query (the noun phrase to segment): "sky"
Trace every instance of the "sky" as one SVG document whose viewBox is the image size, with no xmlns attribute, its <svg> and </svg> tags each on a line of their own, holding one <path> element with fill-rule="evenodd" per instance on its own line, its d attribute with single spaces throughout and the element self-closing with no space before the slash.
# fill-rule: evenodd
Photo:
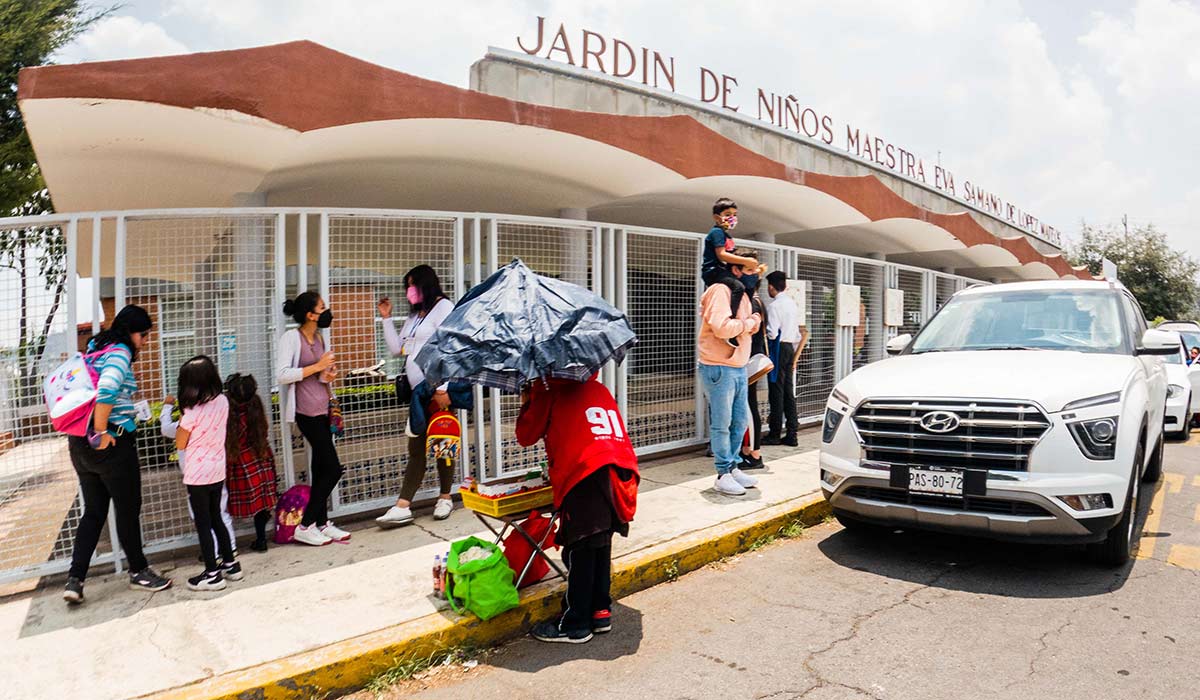
<svg viewBox="0 0 1200 700">
<path fill-rule="evenodd" d="M 1083 221 L 1093 225 L 1154 223 L 1175 245 L 1200 259 L 1200 178 L 1192 176 L 1200 157 L 1200 49 L 1200 4 L 1183 0 L 988 0 L 886 0 L 711 2 L 700 0 L 608 0 L 604 2 L 339 0 L 129 0 L 62 51 L 57 62 L 92 61 L 241 48 L 306 38 L 360 58 L 415 75 L 466 88 L 469 66 L 492 46 L 517 50 L 517 36 L 532 37 L 538 15 L 554 27 L 563 24 L 574 41 L 584 28 L 677 58 L 680 93 L 697 97 L 699 65 L 736 77 L 749 93 L 742 95 L 743 110 L 751 107 L 755 86 L 797 96 L 800 101 L 947 167 L 958 181 L 972 180 L 1075 238 Z"/>
</svg>

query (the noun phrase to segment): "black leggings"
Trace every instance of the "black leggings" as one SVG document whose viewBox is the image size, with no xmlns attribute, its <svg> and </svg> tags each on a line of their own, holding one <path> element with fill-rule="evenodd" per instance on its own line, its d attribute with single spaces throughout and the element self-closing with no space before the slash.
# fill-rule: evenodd
<svg viewBox="0 0 1200 700">
<path fill-rule="evenodd" d="M 68 438 L 69 455 L 78 477 L 83 503 L 83 511 L 75 535 L 69 576 L 84 580 L 107 518 L 110 500 L 115 508 L 117 536 L 132 572 L 140 572 L 148 566 L 143 550 L 140 521 L 141 495 L 140 467 L 134 434 L 128 433 L 116 439 L 115 444 L 104 450 L 94 450 L 85 438 L 74 436 Z"/>
<path fill-rule="evenodd" d="M 203 557 L 206 572 L 217 571 L 216 555 L 213 544 L 214 535 L 221 556 L 227 564 L 234 561 L 229 532 L 222 520 L 220 506 L 224 482 L 219 482 L 212 484 L 186 486 Z"/>
<path fill-rule="evenodd" d="M 339 460 L 330 430 L 329 416 L 312 417 L 296 414 L 296 424 L 312 450 L 312 456 L 309 477 L 310 497 L 301 522 L 302 527 L 317 524 L 322 527 L 329 519 L 327 502 L 343 473 L 343 468 Z"/>
<path fill-rule="evenodd" d="M 731 297 L 730 309 L 732 318 L 736 318 L 739 312 L 741 302 L 745 293 L 745 288 L 741 281 L 736 277 L 726 267 L 720 267 L 702 275 L 706 288 L 718 283 L 726 285 L 730 289 Z"/>
</svg>

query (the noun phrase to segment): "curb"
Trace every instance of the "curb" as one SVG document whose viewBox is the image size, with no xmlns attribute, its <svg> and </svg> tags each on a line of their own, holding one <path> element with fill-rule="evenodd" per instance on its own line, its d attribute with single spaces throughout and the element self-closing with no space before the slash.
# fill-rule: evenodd
<svg viewBox="0 0 1200 700">
<path fill-rule="evenodd" d="M 278 660 L 140 697 L 156 700 L 293 700 L 297 698 L 318 698 L 359 689 L 401 660 L 427 657 L 438 651 L 461 646 L 488 647 L 521 635 L 533 625 L 558 613 L 565 583 L 553 580 L 524 589 L 520 606 L 485 622 L 473 616 L 459 617 L 450 612 L 430 614 L 422 618 Z M 667 581 L 721 559 L 745 551 L 762 538 L 772 536 L 795 521 L 812 526 L 832 512 L 820 492 L 798 498 L 622 556 L 614 560 L 611 591 L 615 600 Z"/>
</svg>

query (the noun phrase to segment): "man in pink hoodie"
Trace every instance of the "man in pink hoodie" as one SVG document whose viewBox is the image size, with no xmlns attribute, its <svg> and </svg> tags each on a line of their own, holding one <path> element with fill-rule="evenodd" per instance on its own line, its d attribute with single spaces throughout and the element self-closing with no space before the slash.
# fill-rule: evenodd
<svg viewBox="0 0 1200 700">
<path fill-rule="evenodd" d="M 698 340 L 700 380 L 709 406 L 710 440 L 717 474 L 715 488 L 719 493 L 735 496 L 745 495 L 746 489 L 755 487 L 758 479 L 745 474 L 737 467 L 743 438 L 750 423 L 746 368 L 751 350 L 750 336 L 757 331 L 761 323 L 761 315 L 752 313 L 750 300 L 743 298 L 735 315 L 731 313 L 730 289 L 726 285 L 715 284 L 707 288 L 701 299 L 701 326 Z M 761 274 L 762 266 L 753 267 L 731 266 L 730 270 L 735 277 Z M 729 345 L 731 338 L 738 341 L 737 347 Z M 744 255 L 739 249 L 734 255 Z"/>
</svg>

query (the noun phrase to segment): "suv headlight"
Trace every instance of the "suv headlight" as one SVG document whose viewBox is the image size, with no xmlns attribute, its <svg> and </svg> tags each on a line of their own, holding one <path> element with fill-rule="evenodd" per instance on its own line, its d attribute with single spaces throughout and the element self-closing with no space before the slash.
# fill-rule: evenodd
<svg viewBox="0 0 1200 700">
<path fill-rule="evenodd" d="M 1062 410 L 1063 412 L 1088 408 L 1113 403 L 1119 402 L 1121 395 L 1120 391 L 1104 394 L 1073 401 L 1065 405 Z"/>
<path fill-rule="evenodd" d="M 1091 460 L 1113 460 L 1115 453 L 1118 420 L 1116 416 L 1080 421 L 1067 424 L 1072 436 L 1083 454 Z"/>
<path fill-rule="evenodd" d="M 1177 385 L 1172 384 L 1168 385 L 1167 392 L 1167 398 L 1175 398 L 1181 396 L 1185 391 L 1184 387 Z"/>
</svg>

